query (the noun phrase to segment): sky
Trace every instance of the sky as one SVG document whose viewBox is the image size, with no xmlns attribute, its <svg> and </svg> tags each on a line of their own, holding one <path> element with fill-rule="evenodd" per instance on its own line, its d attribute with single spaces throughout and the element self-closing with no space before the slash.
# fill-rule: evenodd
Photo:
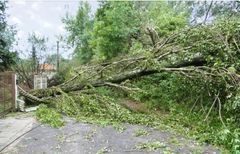
<svg viewBox="0 0 240 154">
<path fill-rule="evenodd" d="M 48 37 L 48 42 L 47 46 L 49 47 L 48 54 L 52 54 L 56 53 L 56 46 L 57 36 L 62 35 L 67 33 L 64 28 L 64 24 L 60 20 L 65 16 L 67 12 L 72 15 L 76 14 L 79 2 L 80 1 L 74 0 L 9 0 L 8 5 L 7 14 L 9 15 L 8 20 L 8 24 L 16 26 L 17 33 L 16 38 L 18 42 L 14 45 L 14 49 L 21 50 L 22 52 L 21 57 L 26 58 L 29 54 L 29 49 L 31 49 L 28 43 L 27 44 L 27 39 L 30 33 L 35 33 L 40 36 Z M 72 54 L 72 50 L 70 49 L 66 51 L 60 48 L 60 54 L 66 58 L 70 58 Z M 98 5 L 97 1 L 88 1 L 92 9 L 92 13 L 96 12 Z"/>
</svg>

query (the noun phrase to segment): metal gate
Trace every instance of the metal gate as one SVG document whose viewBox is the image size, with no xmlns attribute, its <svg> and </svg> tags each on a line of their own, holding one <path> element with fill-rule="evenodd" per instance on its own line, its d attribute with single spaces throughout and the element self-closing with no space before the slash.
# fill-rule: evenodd
<svg viewBox="0 0 240 154">
<path fill-rule="evenodd" d="M 15 73 L 11 72 L 1 72 L 0 75 L 0 116 L 1 116 L 15 109 L 16 95 L 16 77 Z"/>
</svg>

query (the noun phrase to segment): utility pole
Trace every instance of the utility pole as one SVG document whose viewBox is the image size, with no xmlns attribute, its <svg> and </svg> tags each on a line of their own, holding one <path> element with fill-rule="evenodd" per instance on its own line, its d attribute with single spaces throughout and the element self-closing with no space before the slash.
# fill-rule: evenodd
<svg viewBox="0 0 240 154">
<path fill-rule="evenodd" d="M 60 62 L 59 53 L 59 41 L 57 41 L 57 72 L 59 72 L 59 62 L 60 64 L 59 60 Z"/>
</svg>

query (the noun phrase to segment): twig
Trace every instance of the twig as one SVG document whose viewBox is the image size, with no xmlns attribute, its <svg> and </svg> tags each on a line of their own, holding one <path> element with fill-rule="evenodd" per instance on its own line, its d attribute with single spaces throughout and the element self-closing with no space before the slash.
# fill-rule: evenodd
<svg viewBox="0 0 240 154">
<path fill-rule="evenodd" d="M 167 52 L 162 54 L 157 57 L 157 60 L 159 60 L 171 54 L 177 53 L 183 51 L 187 50 L 193 47 L 191 46 L 187 47 L 186 47 L 182 49 L 174 50 Z"/>
<path fill-rule="evenodd" d="M 153 46 L 155 46 L 156 42 L 155 37 L 153 37 L 157 35 L 158 34 L 154 32 L 157 32 L 153 30 L 155 29 L 151 28 L 148 27 L 146 28 L 149 33 L 148 33 L 151 39 Z"/>
<path fill-rule="evenodd" d="M 190 114 L 192 112 L 196 104 L 200 97 L 198 97 L 194 103 L 190 111 Z"/>
<path fill-rule="evenodd" d="M 213 2 L 213 0 L 212 0 L 210 4 L 206 13 L 205 18 L 203 23 L 205 24 L 207 19 L 212 6 Z"/>
<path fill-rule="evenodd" d="M 219 111 L 219 116 L 220 120 L 222 123 L 224 127 L 226 127 L 225 123 L 223 121 L 221 113 L 221 102 L 218 96 L 217 101 L 218 99 L 219 108 L 218 113 Z"/>
<path fill-rule="evenodd" d="M 234 43 L 238 50 L 237 50 L 239 53 L 240 55 L 240 49 L 234 37 L 233 39 Z"/>
<path fill-rule="evenodd" d="M 203 105 L 202 96 L 201 97 L 201 104 L 200 102 L 201 106 L 202 109 L 200 110 L 203 110 L 203 114 L 207 113 L 206 112 Z"/>
<path fill-rule="evenodd" d="M 59 86 L 63 86 L 74 80 L 83 73 L 86 71 L 81 71 L 83 72 L 78 72 L 77 75 L 76 75 L 67 81 L 59 85 Z"/>
<path fill-rule="evenodd" d="M 206 121 L 208 117 L 211 112 L 211 111 L 217 100 L 219 95 L 219 91 L 215 98 L 212 104 L 212 105 L 209 110 L 204 120 L 205 121 Z"/>
</svg>

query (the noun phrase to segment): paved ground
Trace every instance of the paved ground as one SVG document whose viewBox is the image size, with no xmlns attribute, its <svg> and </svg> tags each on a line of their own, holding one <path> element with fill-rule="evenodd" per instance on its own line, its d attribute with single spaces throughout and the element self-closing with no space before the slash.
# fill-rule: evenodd
<svg viewBox="0 0 240 154">
<path fill-rule="evenodd" d="M 77 123 L 72 120 L 68 120 L 66 125 L 64 127 L 57 129 L 42 125 L 40 125 L 31 118 L 27 119 L 26 118 L 19 118 L 21 119 L 14 118 L 0 119 L 0 137 L 4 136 L 5 139 L 0 138 L 1 147 L 3 147 L 3 142 L 8 142 L 15 138 L 7 138 L 6 132 L 16 137 L 28 131 L 30 127 L 35 128 L 23 136 L 2 152 L 8 154 L 54 154 L 62 153 L 75 154 L 96 154 L 104 151 L 109 153 L 120 154 L 129 153 L 133 154 L 154 153 L 185 153 L 183 154 L 191 153 L 195 154 L 204 153 L 209 154 L 220 153 L 218 150 L 210 146 L 204 145 L 200 145 L 195 142 L 173 134 L 154 130 L 154 129 L 141 126 L 129 125 L 125 125 L 126 129 L 122 132 L 118 131 L 111 126 L 103 127 L 89 124 Z M 150 142 L 152 141 L 159 141 L 161 144 L 166 145 L 155 151 L 150 152 L 145 149 L 140 150 L 135 148 L 137 144 L 145 142 Z M 134 135 L 138 129 L 149 131 L 149 135 L 141 136 L 137 137 Z M 17 125 L 20 130 L 20 124 L 22 129 L 20 132 L 12 128 Z M 1 129 L 7 127 L 12 129 Z M 22 127 L 22 125 L 29 126 L 27 127 Z M 17 132 L 19 133 L 12 133 Z"/>
<path fill-rule="evenodd" d="M 33 117 L 29 116 L 19 116 L 19 117 L 15 115 L 14 117 L 9 117 L 2 119 L 0 119 L 0 150 L 7 146 L 9 144 L 13 141 L 17 139 L 20 136 L 31 129 L 32 129 L 34 123 L 36 123 L 35 119 Z"/>
</svg>

